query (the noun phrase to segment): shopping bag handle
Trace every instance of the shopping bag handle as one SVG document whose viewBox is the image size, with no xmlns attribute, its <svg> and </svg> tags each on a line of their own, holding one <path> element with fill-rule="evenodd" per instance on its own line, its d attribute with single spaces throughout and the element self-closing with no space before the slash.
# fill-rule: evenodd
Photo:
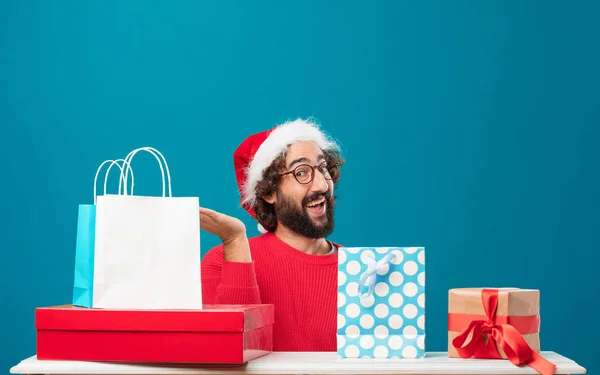
<svg viewBox="0 0 600 375">
<path fill-rule="evenodd" d="M 122 161 L 124 165 L 126 164 L 127 165 L 127 169 L 131 171 L 132 183 L 131 189 L 131 193 L 129 194 L 133 195 L 134 177 L 133 170 L 128 162 L 123 159 L 117 159 L 111 163 L 108 168 L 105 175 L 104 186 L 104 195 L 106 195 L 107 191 L 107 182 L 110 171 L 111 168 L 115 165 L 119 168 L 121 172 L 120 175 L 118 192 L 117 194 L 121 195 L 121 188 L 123 180 L 125 176 L 123 174 L 123 167 L 120 167 L 122 166 L 117 163 L 121 161 Z"/>
<path fill-rule="evenodd" d="M 121 183 L 124 176 L 123 173 L 123 168 L 118 164 L 121 160 L 127 165 L 127 169 L 130 170 L 131 168 L 129 164 L 124 159 L 120 159 L 114 160 L 108 159 L 110 160 L 106 160 L 100 164 L 96 172 L 94 180 L 94 192 L 93 201 L 95 206 L 97 202 L 97 182 L 98 176 L 103 166 L 108 163 L 111 163 L 107 170 L 105 175 L 104 186 L 104 193 L 106 196 L 107 185 L 107 181 L 110 170 L 115 164 L 121 171 L 119 183 L 119 188 L 118 192 L 120 193 L 121 189 Z M 131 171 L 132 177 L 132 182 L 131 191 L 133 195 L 133 182 L 134 178 L 133 171 Z"/>
<path fill-rule="evenodd" d="M 162 197 L 165 197 L 165 185 L 164 170 L 165 168 L 167 173 L 168 185 L 168 191 L 169 197 L 172 197 L 171 178 L 170 173 L 166 159 L 158 150 L 152 147 L 143 147 L 133 150 L 125 157 L 125 161 L 130 165 L 133 158 L 139 151 L 145 151 L 151 153 L 155 157 L 158 162 L 161 171 L 162 181 Z M 125 185 L 123 191 L 126 196 L 127 194 L 127 188 L 129 168 L 128 168 L 122 173 L 125 173 L 125 177 L 122 180 Z M 132 182 L 132 190 L 133 188 L 133 180 Z M 164 169 L 163 170 L 163 162 L 164 164 Z"/>
</svg>

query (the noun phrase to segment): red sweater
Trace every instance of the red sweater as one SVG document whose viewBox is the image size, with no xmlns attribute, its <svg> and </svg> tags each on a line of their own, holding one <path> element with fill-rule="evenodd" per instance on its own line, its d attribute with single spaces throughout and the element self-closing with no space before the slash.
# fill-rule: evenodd
<svg viewBox="0 0 600 375">
<path fill-rule="evenodd" d="M 336 351 L 337 313 L 337 295 L 338 253 L 318 256 L 306 254 L 286 244 L 272 233 L 266 233 L 249 239 L 252 263 L 226 262 L 223 255 L 223 245 L 216 246 L 205 255 L 201 263 L 201 269 L 203 302 L 207 304 L 273 304 L 275 313 L 274 336 L 273 351 Z"/>
</svg>

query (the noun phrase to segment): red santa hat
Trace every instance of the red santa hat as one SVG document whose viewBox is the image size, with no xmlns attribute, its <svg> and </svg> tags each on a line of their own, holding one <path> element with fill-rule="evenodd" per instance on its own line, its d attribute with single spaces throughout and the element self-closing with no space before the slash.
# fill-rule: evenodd
<svg viewBox="0 0 600 375">
<path fill-rule="evenodd" d="M 257 218 L 254 209 L 256 201 L 256 186 L 262 178 L 263 171 L 270 166 L 277 157 L 284 154 L 289 146 L 298 141 L 312 141 L 322 149 L 339 149 L 337 143 L 320 129 L 317 124 L 301 119 L 297 119 L 277 126 L 271 129 L 259 133 L 253 134 L 246 138 L 234 152 L 234 166 L 242 205 L 252 217 Z"/>
</svg>

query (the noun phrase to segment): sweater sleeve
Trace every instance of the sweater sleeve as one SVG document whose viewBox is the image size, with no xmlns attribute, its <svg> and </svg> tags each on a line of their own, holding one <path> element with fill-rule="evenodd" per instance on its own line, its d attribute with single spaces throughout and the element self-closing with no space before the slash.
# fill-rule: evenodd
<svg viewBox="0 0 600 375">
<path fill-rule="evenodd" d="M 204 304 L 261 304 L 261 299 L 253 262 L 229 262 L 224 259 L 223 246 L 219 245 L 208 252 L 204 257 L 201 262 L 202 299 Z"/>
</svg>

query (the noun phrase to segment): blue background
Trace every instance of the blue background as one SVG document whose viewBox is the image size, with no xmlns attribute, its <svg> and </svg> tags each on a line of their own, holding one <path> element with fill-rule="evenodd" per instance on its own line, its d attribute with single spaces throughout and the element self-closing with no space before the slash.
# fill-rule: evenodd
<svg viewBox="0 0 600 375">
<path fill-rule="evenodd" d="M 0 369 L 4 371 L 35 352 L 34 307 L 70 303 L 78 204 L 91 203 L 95 167 L 105 159 L 119 157 L 138 146 L 154 146 L 166 154 L 172 173 L 175 196 L 199 196 L 203 205 L 244 219 L 252 236 L 258 233 L 254 223 L 239 207 L 231 154 L 244 137 L 291 118 L 313 116 L 343 144 L 347 161 L 338 191 L 337 229 L 331 238 L 347 246 L 426 246 L 427 255 L 427 351 L 446 350 L 446 313 L 448 288 L 471 286 L 512 286 L 541 289 L 542 349 L 556 351 L 581 363 L 591 374 L 600 370 L 594 357 L 599 329 L 594 319 L 598 308 L 599 175 L 600 65 L 600 4 L 593 1 L 399 1 L 359 2 L 355 1 L 249 2 L 217 1 L 37 1 L 1 0 L 0 7 L 0 156 L 3 166 L 0 182 L 0 226 L 2 305 L 0 312 Z M 136 156 L 137 193 L 158 195 L 160 174 L 151 155 Z M 216 237 L 202 233 L 202 253 L 218 243 Z"/>
</svg>

